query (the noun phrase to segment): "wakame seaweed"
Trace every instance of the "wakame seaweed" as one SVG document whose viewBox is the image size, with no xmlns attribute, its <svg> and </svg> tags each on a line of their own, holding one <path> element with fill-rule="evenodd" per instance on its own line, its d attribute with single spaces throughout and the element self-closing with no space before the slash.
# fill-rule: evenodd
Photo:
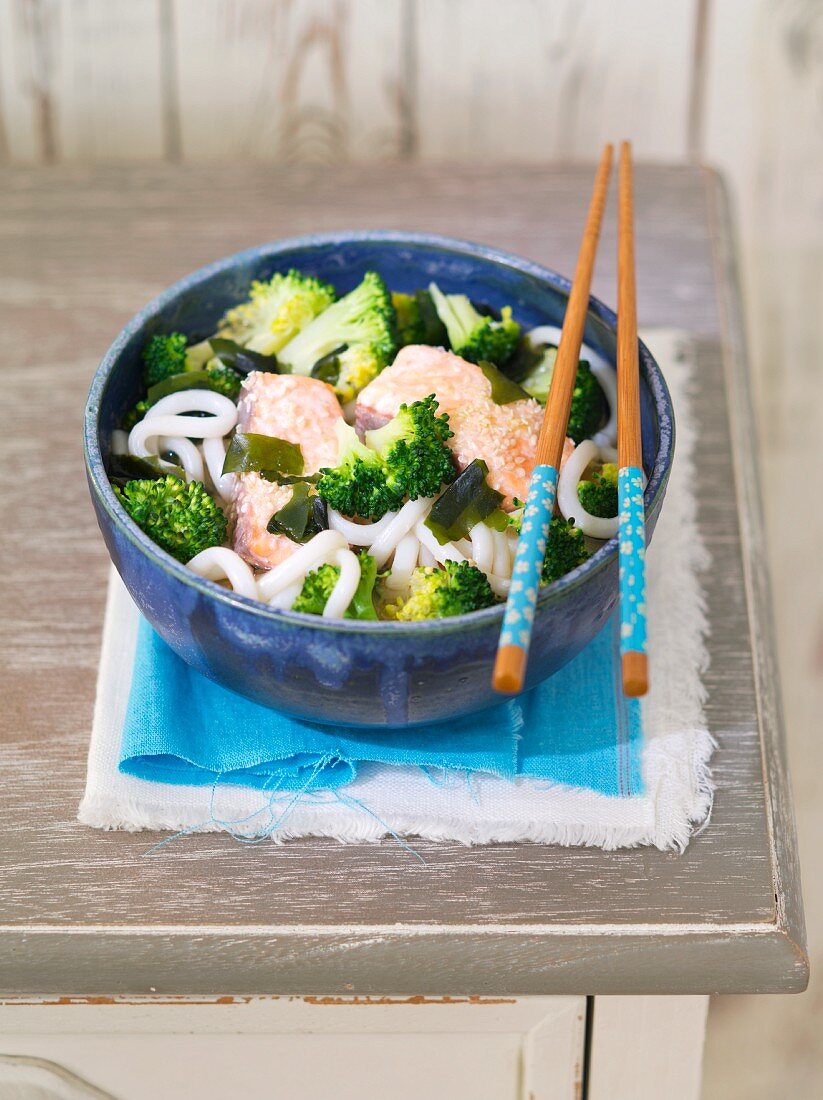
<svg viewBox="0 0 823 1100">
<path fill-rule="evenodd" d="M 320 473 L 312 474 L 308 474 L 304 473 L 299 475 L 289 475 L 281 474 L 276 478 L 279 485 L 293 485 L 304 482 L 313 485 L 319 481 L 320 477 Z"/>
<path fill-rule="evenodd" d="M 512 356 L 505 365 L 505 375 L 515 383 L 521 383 L 541 361 L 548 345 L 533 345 L 529 339 L 528 334 L 522 334 Z"/>
<path fill-rule="evenodd" d="M 487 361 L 482 361 L 477 365 L 491 385 L 491 400 L 498 405 L 506 405 L 521 400 L 532 400 L 527 391 L 501 371 L 498 367 Z"/>
<path fill-rule="evenodd" d="M 347 348 L 348 344 L 342 344 L 316 361 L 311 369 L 311 377 L 315 378 L 334 386 L 339 381 L 341 368 L 340 356 Z"/>
<path fill-rule="evenodd" d="M 490 486 L 486 479 L 488 472 L 487 464 L 482 459 L 474 459 L 433 505 L 425 523 L 441 545 L 470 536 L 471 528 L 497 511 L 504 497 Z"/>
<path fill-rule="evenodd" d="M 169 474 L 185 482 L 185 473 L 179 466 L 161 466 L 159 460 L 153 457 L 141 458 L 133 455 L 111 454 L 109 460 L 109 476 L 111 483 L 121 488 L 128 482 L 134 480 L 150 480 L 163 479 Z"/>
<path fill-rule="evenodd" d="M 328 520 L 325 502 L 315 494 L 310 494 L 308 481 L 296 481 L 290 499 L 271 518 L 267 526 L 268 532 L 272 534 L 285 534 L 295 542 L 304 543 L 308 541 L 319 532 L 328 528 Z"/>
<path fill-rule="evenodd" d="M 227 452 L 222 471 L 223 474 L 257 472 L 268 480 L 278 480 L 279 475 L 299 475 L 303 474 L 304 462 L 300 446 L 277 437 L 253 433 L 243 433 L 237 432 L 232 439 Z"/>
<path fill-rule="evenodd" d="M 446 328 L 438 314 L 430 293 L 427 289 L 419 289 L 413 294 L 418 308 L 422 335 L 421 340 L 423 344 L 439 347 L 448 347 L 448 336 Z"/>
<path fill-rule="evenodd" d="M 245 376 L 254 371 L 258 371 L 266 373 L 281 373 L 276 356 L 263 354 L 244 347 L 230 339 L 219 337 L 213 337 L 209 341 L 214 354 L 224 366 L 230 367 L 240 374 Z"/>
</svg>

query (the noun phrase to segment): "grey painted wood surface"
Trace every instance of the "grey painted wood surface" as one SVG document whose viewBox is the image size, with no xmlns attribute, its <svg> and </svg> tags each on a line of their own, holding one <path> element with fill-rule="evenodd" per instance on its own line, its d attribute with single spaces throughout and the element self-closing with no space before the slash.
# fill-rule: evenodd
<svg viewBox="0 0 823 1100">
<path fill-rule="evenodd" d="M 0 174 L 0 320 L 15 341 L 3 364 L 7 399 L 0 407 L 0 462 L 5 472 L 0 591 L 0 674 L 4 823 L 0 900 L 0 990 L 11 996 L 41 993 L 482 993 L 790 991 L 806 982 L 805 946 L 792 820 L 773 667 L 759 511 L 743 481 L 736 490 L 730 443 L 734 439 L 739 471 L 750 469 L 752 443 L 744 354 L 724 203 L 715 177 L 697 169 L 649 167 L 638 170 L 637 212 L 640 321 L 646 325 L 676 325 L 693 332 L 698 349 L 701 521 L 715 560 L 708 588 L 712 628 L 707 714 L 720 747 L 714 762 L 718 790 L 711 823 L 681 856 L 644 849 L 616 853 L 517 844 L 468 849 L 452 844 L 419 844 L 424 867 L 393 843 L 342 847 L 328 840 L 242 846 L 225 836 L 188 837 L 149 855 L 147 834 L 96 833 L 76 824 L 93 698 L 107 562 L 83 484 L 79 418 L 94 364 L 126 318 L 160 287 L 207 260 L 266 239 L 317 228 L 394 226 L 454 233 L 509 248 L 568 272 L 572 267 L 590 179 L 587 169 L 395 167 L 203 169 L 148 166 L 137 169 L 8 170 Z M 614 221 L 609 214 L 594 293 L 614 301 Z"/>
</svg>

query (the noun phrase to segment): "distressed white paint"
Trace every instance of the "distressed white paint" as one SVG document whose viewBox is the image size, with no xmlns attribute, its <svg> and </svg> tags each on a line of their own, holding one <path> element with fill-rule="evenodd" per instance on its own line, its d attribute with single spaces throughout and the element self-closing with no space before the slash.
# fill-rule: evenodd
<svg viewBox="0 0 823 1100">
<path fill-rule="evenodd" d="M 178 1002 L 0 1006 L 0 1029 L 5 1053 L 36 1055 L 54 1060 L 122 1100 L 156 1100 L 183 1095 L 205 1100 L 261 1095 L 261 1082 L 268 1082 L 272 1096 L 369 1100 L 412 1100 L 422 1096 L 448 1096 L 450 1100 L 571 1100 L 579 1095 L 583 1058 L 585 999 L 581 997 L 540 997 L 513 999 L 432 998 L 421 1003 L 404 998 L 279 998 L 240 998 L 232 1004 Z"/>
<path fill-rule="evenodd" d="M 594 1008 L 588 1100 L 700 1100 L 702 1054 L 709 997 L 681 997 L 596 997 Z"/>
</svg>

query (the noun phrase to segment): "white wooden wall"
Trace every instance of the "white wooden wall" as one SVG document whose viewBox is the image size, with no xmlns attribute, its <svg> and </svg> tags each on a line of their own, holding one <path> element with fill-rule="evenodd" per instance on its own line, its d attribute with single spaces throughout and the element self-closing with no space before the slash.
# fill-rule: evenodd
<svg viewBox="0 0 823 1100">
<path fill-rule="evenodd" d="M 499 160 L 594 159 L 604 138 L 630 136 L 639 158 L 674 160 L 695 156 L 720 163 L 736 187 L 745 230 L 765 214 L 782 238 L 788 228 L 807 244 L 807 221 L 820 212 L 821 184 L 808 178 L 823 151 L 823 8 L 822 0 L 0 0 L 0 163 L 153 159 L 328 161 L 397 158 Z"/>
<path fill-rule="evenodd" d="M 184 0 L 0 0 L 0 161 L 184 159 L 330 160 L 421 156 L 536 160 L 572 156 L 590 158 L 606 135 L 613 136 L 631 118 L 639 156 L 673 159 L 686 155 L 698 0 Z"/>
<path fill-rule="evenodd" d="M 724 169 L 737 206 L 751 344 L 763 416 L 763 442 L 770 447 L 781 447 L 798 434 L 798 418 L 809 414 L 814 384 L 823 389 L 819 359 L 823 348 L 823 62 L 823 2 L 819 0 L 714 0 L 708 33 L 701 156 Z M 823 414 L 815 427 L 823 428 Z"/>
</svg>

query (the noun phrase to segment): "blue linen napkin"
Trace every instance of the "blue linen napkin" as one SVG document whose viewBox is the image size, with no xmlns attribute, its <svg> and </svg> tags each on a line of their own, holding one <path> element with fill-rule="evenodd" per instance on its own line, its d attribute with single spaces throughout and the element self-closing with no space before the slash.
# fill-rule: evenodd
<svg viewBox="0 0 823 1100">
<path fill-rule="evenodd" d="M 231 783 L 265 790 L 302 791 L 339 788 L 354 779 L 361 764 L 374 763 L 485 772 L 506 778 L 524 776 L 586 788 L 614 797 L 641 794 L 642 721 L 638 701 L 625 699 L 620 689 L 617 626 L 614 617 L 575 660 L 529 693 L 463 719 L 404 730 L 337 728 L 303 721 L 255 704 L 207 680 L 177 657 L 143 619 L 139 627 L 130 693 L 122 734 L 119 768 L 123 773 L 143 779 L 176 784 L 205 785 Z"/>
</svg>

